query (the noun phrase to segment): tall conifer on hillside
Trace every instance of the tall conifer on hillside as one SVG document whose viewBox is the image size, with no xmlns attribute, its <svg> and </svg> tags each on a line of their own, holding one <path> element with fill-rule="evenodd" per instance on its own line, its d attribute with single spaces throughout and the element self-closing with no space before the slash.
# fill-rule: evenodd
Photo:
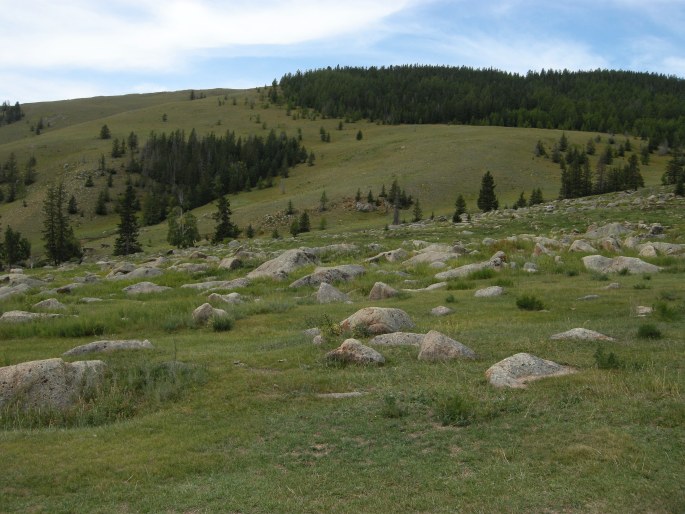
<svg viewBox="0 0 685 514">
<path fill-rule="evenodd" d="M 119 203 L 120 222 L 118 226 L 118 235 L 115 241 L 113 255 L 126 255 L 139 252 L 143 249 L 138 241 L 139 225 L 135 214 L 136 200 L 136 195 L 132 185 L 128 183 L 123 197 Z"/>
<path fill-rule="evenodd" d="M 493 210 L 497 210 L 499 206 L 497 198 L 495 194 L 495 189 L 496 185 L 492 176 L 488 170 L 482 178 L 480 191 L 477 201 L 477 206 L 481 211 L 486 212 Z"/>
<path fill-rule="evenodd" d="M 224 196 L 220 196 L 217 201 L 217 211 L 214 215 L 214 218 L 217 222 L 212 240 L 215 245 L 226 239 L 238 237 L 240 231 L 236 225 L 231 220 L 231 216 L 232 212 L 230 208 L 230 201 Z"/>
<path fill-rule="evenodd" d="M 80 244 L 74 236 L 66 211 L 67 195 L 64 185 L 61 183 L 56 186 L 52 184 L 48 187 L 43 205 L 43 213 L 44 217 L 42 234 L 48 257 L 55 265 L 75 257 L 81 257 L 82 253 Z"/>
</svg>

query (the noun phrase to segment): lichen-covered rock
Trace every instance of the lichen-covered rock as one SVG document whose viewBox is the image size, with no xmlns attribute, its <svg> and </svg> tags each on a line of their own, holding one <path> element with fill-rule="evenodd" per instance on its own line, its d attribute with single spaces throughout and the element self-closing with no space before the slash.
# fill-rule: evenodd
<svg viewBox="0 0 685 514">
<path fill-rule="evenodd" d="M 210 303 L 205 303 L 198 307 L 193 311 L 192 316 L 194 321 L 198 324 L 204 324 L 208 322 L 215 317 L 226 316 L 228 315 L 227 312 L 222 309 L 216 309 Z"/>
<path fill-rule="evenodd" d="M 498 270 L 504 266 L 507 260 L 506 254 L 502 251 L 498 251 L 487 261 L 469 264 L 442 272 L 436 274 L 435 277 L 440 280 L 448 280 L 454 278 L 461 278 L 466 277 L 470 274 L 477 271 L 488 268 Z"/>
<path fill-rule="evenodd" d="M 43 300 L 33 305 L 34 308 L 55 311 L 61 310 L 65 310 L 66 306 L 54 298 L 48 298 L 50 299 Z"/>
<path fill-rule="evenodd" d="M 341 322 L 341 328 L 344 330 L 354 330 L 359 329 L 367 331 L 372 335 L 402 331 L 405 329 L 410 329 L 415 326 L 408 314 L 403 310 L 396 308 L 368 307 L 359 310 L 355 313 Z"/>
<path fill-rule="evenodd" d="M 59 358 L 44 360 L 27 362 L 0 368 L 0 409 L 11 402 L 17 402 L 23 409 L 65 409 L 74 404 L 85 387 L 95 387 L 104 377 L 105 363 L 99 360 L 83 361 L 68 363 Z"/>
<path fill-rule="evenodd" d="M 172 288 L 165 286 L 160 286 L 150 282 L 146 281 L 133 284 L 122 289 L 126 294 L 131 295 L 145 294 L 158 293 L 170 290 Z"/>
<path fill-rule="evenodd" d="M 326 360 L 365 365 L 383 365 L 385 361 L 384 357 L 377 351 L 369 347 L 364 345 L 359 341 L 355 339 L 347 339 L 336 349 L 326 354 Z"/>
<path fill-rule="evenodd" d="M 258 278 L 271 278 L 277 280 L 282 280 L 295 270 L 305 266 L 317 263 L 317 257 L 313 254 L 305 249 L 291 249 L 284 252 L 277 257 L 264 263 L 254 270 L 248 273 L 247 277 L 251 279 Z"/>
<path fill-rule="evenodd" d="M 443 305 L 432 308 L 430 312 L 432 316 L 440 317 L 448 315 L 453 313 L 454 312 L 451 308 L 444 306 L 441 306 Z"/>
<path fill-rule="evenodd" d="M 602 273 L 608 273 L 621 272 L 625 270 L 629 273 L 633 274 L 646 273 L 654 273 L 658 272 L 663 268 L 646 262 L 638 258 L 619 256 L 614 258 L 610 258 L 599 255 L 592 255 L 581 258 L 586 269 Z"/>
<path fill-rule="evenodd" d="M 325 282 L 320 283 L 320 284 L 316 294 L 316 298 L 317 302 L 321 304 L 341 302 L 345 302 L 349 301 L 349 297 L 343 293 L 333 286 Z"/>
<path fill-rule="evenodd" d="M 501 296 L 504 292 L 504 288 L 500 286 L 490 286 L 492 287 L 483 288 L 475 291 L 474 296 L 477 297 L 492 297 Z"/>
<path fill-rule="evenodd" d="M 62 316 L 61 314 L 47 313 L 36 313 L 17 310 L 4 312 L 0 318 L 0 322 L 13 323 L 23 323 L 37 320 L 60 317 Z"/>
<path fill-rule="evenodd" d="M 597 250 L 589 243 L 582 239 L 578 239 L 573 242 L 569 248 L 569 252 L 588 253 L 596 253 Z"/>
<path fill-rule="evenodd" d="M 110 352 L 122 350 L 155 349 L 150 340 L 101 340 L 78 346 L 69 350 L 62 355 L 65 356 L 73 356 L 91 353 L 106 352 Z"/>
<path fill-rule="evenodd" d="M 349 264 L 332 267 L 317 267 L 313 273 L 299 279 L 290 284 L 290 287 L 295 288 L 305 286 L 314 286 L 325 282 L 331 284 L 335 282 L 344 281 L 346 282 L 364 274 L 366 270 L 363 266 Z"/>
<path fill-rule="evenodd" d="M 406 332 L 393 332 L 395 333 L 381 334 L 374 337 L 369 341 L 369 345 L 394 346 L 420 346 L 425 334 Z"/>
<path fill-rule="evenodd" d="M 209 281 L 197 283 L 183 284 L 181 288 L 200 290 L 208 290 L 212 289 L 219 290 L 223 289 L 226 290 L 241 288 L 247 287 L 251 282 L 250 279 L 244 277 L 226 281 Z"/>
<path fill-rule="evenodd" d="M 240 268 L 242 265 L 242 260 L 238 257 L 228 257 L 221 260 L 219 264 L 219 269 L 234 270 Z"/>
<path fill-rule="evenodd" d="M 370 258 L 366 259 L 367 262 L 371 262 L 375 263 L 384 260 L 390 262 L 398 262 L 403 260 L 407 258 L 408 252 L 401 248 L 389 251 L 382 252 Z"/>
<path fill-rule="evenodd" d="M 594 340 L 603 341 L 614 341 L 614 338 L 605 335 L 595 331 L 583 328 L 576 328 L 550 336 L 550 340 L 575 340 L 596 341 Z"/>
<path fill-rule="evenodd" d="M 472 349 L 462 344 L 435 330 L 431 330 L 426 334 L 422 340 L 418 357 L 419 360 L 432 361 L 438 361 L 451 360 L 460 358 L 465 359 L 476 359 L 476 354 Z"/>
<path fill-rule="evenodd" d="M 376 282 L 372 288 L 369 294 L 369 300 L 380 300 L 390 298 L 396 296 L 398 293 L 398 291 L 392 287 L 382 282 Z"/>
<path fill-rule="evenodd" d="M 566 366 L 525 353 L 518 353 L 499 362 L 490 367 L 485 373 L 486 377 L 492 385 L 498 387 L 525 388 L 528 382 L 546 377 L 566 375 L 577 371 L 573 368 Z"/>
</svg>

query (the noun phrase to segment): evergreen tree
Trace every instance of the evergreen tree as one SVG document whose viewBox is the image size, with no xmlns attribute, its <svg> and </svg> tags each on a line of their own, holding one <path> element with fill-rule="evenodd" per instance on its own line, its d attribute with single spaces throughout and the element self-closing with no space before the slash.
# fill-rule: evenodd
<svg viewBox="0 0 685 514">
<path fill-rule="evenodd" d="M 414 205 L 413 214 L 413 222 L 417 222 L 421 221 L 422 217 L 422 211 L 420 205 L 418 197 Z"/>
<path fill-rule="evenodd" d="M 358 188 L 357 192 L 355 196 L 355 200 L 356 202 L 360 202 L 362 197 L 361 190 Z"/>
<path fill-rule="evenodd" d="M 328 199 L 326 194 L 325 189 L 324 189 L 320 198 L 319 203 L 319 210 L 322 211 L 326 211 L 327 209 L 327 205 Z"/>
<path fill-rule="evenodd" d="M 94 186 L 94 182 L 92 177 L 93 176 L 89 174 L 87 177 L 85 184 L 85 187 L 92 187 Z"/>
<path fill-rule="evenodd" d="M 3 261 L 7 264 L 8 268 L 9 267 L 30 257 L 30 243 L 27 239 L 22 237 L 20 232 L 14 230 L 8 225 L 5 230 L 4 237 L 4 241 L 0 245 L 0 267 Z"/>
<path fill-rule="evenodd" d="M 74 195 L 72 194 L 68 202 L 68 206 L 67 210 L 69 214 L 77 214 L 78 212 L 78 208 L 76 199 Z"/>
<path fill-rule="evenodd" d="M 107 198 L 106 189 L 101 191 L 100 192 L 96 202 L 95 213 L 98 215 L 107 215 Z"/>
<path fill-rule="evenodd" d="M 531 206 L 540 204 L 544 203 L 544 201 L 542 193 L 541 188 L 534 188 L 531 193 L 531 194 L 528 205 Z"/>
<path fill-rule="evenodd" d="M 559 151 L 563 153 L 567 150 L 568 146 L 568 140 L 566 135 L 564 131 L 560 138 L 558 143 L 558 147 Z"/>
<path fill-rule="evenodd" d="M 44 220 L 43 225 L 43 238 L 48 257 L 55 265 L 75 257 L 81 257 L 82 253 L 80 244 L 75 238 L 67 216 L 65 212 L 66 196 L 65 186 L 61 183 L 56 186 L 52 185 L 48 187 L 43 205 Z"/>
<path fill-rule="evenodd" d="M 100 139 L 106 140 L 111 138 L 111 132 L 108 126 L 106 124 L 101 127 L 100 134 Z"/>
<path fill-rule="evenodd" d="M 495 189 L 496 185 L 492 176 L 488 170 L 482 178 L 480 192 L 477 201 L 477 206 L 481 211 L 486 212 L 493 210 L 497 210 L 499 206 L 497 198 L 495 194 Z"/>
<path fill-rule="evenodd" d="M 300 231 L 299 223 L 298 220 L 293 220 L 291 223 L 290 228 L 290 232 L 293 237 L 296 237 Z"/>
<path fill-rule="evenodd" d="M 308 214 L 306 210 L 301 213 L 299 220 L 299 232 L 309 232 L 310 230 L 310 219 Z"/>
<path fill-rule="evenodd" d="M 371 204 L 375 203 L 373 202 L 375 201 L 371 190 L 369 190 L 367 196 L 367 203 Z"/>
<path fill-rule="evenodd" d="M 674 194 L 681 197 L 685 196 L 685 184 L 684 186 L 685 180 L 685 174 L 681 173 L 677 178 L 674 190 Z"/>
<path fill-rule="evenodd" d="M 291 215 L 294 214 L 295 210 L 291 199 L 290 201 L 289 199 L 287 207 L 285 214 L 287 215 Z"/>
<path fill-rule="evenodd" d="M 248 225 L 245 232 L 247 238 L 250 239 L 254 238 L 255 234 L 255 231 L 252 225 L 250 224 L 248 224 Z"/>
<path fill-rule="evenodd" d="M 363 134 L 361 130 L 361 129 L 357 132 L 356 136 L 356 140 L 359 141 L 363 139 Z"/>
<path fill-rule="evenodd" d="M 671 158 L 668 162 L 664 173 L 661 179 L 663 185 L 675 184 L 679 176 L 683 175 L 685 171 L 685 159 L 681 151 L 675 149 Z"/>
<path fill-rule="evenodd" d="M 466 213 L 466 203 L 464 198 L 462 194 L 459 194 L 456 200 L 455 205 L 455 212 L 453 215 L 452 220 L 455 224 L 461 222 L 461 216 Z"/>
<path fill-rule="evenodd" d="M 513 208 L 516 209 L 523 208 L 527 207 L 528 203 L 525 198 L 524 192 L 522 191 L 517 201 L 514 203 Z"/>
<path fill-rule="evenodd" d="M 36 169 L 37 161 L 35 156 L 31 156 L 27 162 L 25 169 L 24 180 L 24 185 L 30 185 L 34 183 L 36 179 Z"/>
<path fill-rule="evenodd" d="M 230 203 L 226 196 L 221 195 L 217 201 L 217 211 L 213 217 L 217 222 L 212 240 L 214 244 L 219 243 L 226 239 L 238 237 L 240 231 L 236 225 L 231 220 L 231 216 L 232 212 L 230 208 Z"/>
<path fill-rule="evenodd" d="M 120 222 L 118 226 L 118 235 L 114 244 L 114 255 L 127 255 L 139 252 L 143 249 L 137 239 L 139 231 L 138 221 L 135 214 L 136 208 L 136 195 L 132 185 L 128 183 L 123 197 L 119 203 Z"/>
<path fill-rule="evenodd" d="M 543 157 L 547 156 L 547 153 L 545 149 L 544 145 L 541 140 L 538 140 L 535 147 L 534 154 L 537 157 Z"/>
</svg>

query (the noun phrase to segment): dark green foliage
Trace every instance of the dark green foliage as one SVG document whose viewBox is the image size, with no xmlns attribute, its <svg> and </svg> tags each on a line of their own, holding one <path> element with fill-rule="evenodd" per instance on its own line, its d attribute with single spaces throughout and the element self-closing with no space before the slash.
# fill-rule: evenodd
<svg viewBox="0 0 685 514">
<path fill-rule="evenodd" d="M 558 148 L 561 153 L 566 152 L 568 148 L 568 139 L 564 132 L 561 136 L 558 143 Z"/>
<path fill-rule="evenodd" d="M 461 222 L 461 216 L 466 213 L 466 203 L 464 199 L 462 194 L 459 194 L 456 200 L 455 205 L 455 211 L 451 220 L 455 223 Z"/>
<path fill-rule="evenodd" d="M 681 149 L 673 150 L 673 154 L 667 165 L 665 171 L 661 179 L 663 185 L 677 184 L 679 179 L 682 183 L 685 172 L 685 155 Z"/>
<path fill-rule="evenodd" d="M 114 244 L 114 255 L 126 255 L 139 252 L 143 249 L 137 239 L 139 231 L 138 222 L 135 214 L 136 208 L 136 195 L 132 185 L 128 183 L 123 197 L 119 203 L 120 222 L 118 226 L 118 234 Z"/>
<path fill-rule="evenodd" d="M 536 188 L 532 190 L 530 198 L 528 204 L 530 206 L 532 206 L 544 203 L 544 201 L 542 193 L 541 188 Z"/>
<path fill-rule="evenodd" d="M 75 238 L 66 213 L 66 191 L 62 182 L 56 186 L 52 185 L 48 186 L 43 206 L 43 213 L 44 217 L 42 234 L 48 258 L 56 265 L 75 257 L 80 258 L 82 254 L 80 243 Z"/>
<path fill-rule="evenodd" d="M 361 191 L 362 190 L 358 189 L 356 194 L 355 196 L 355 200 L 356 202 L 360 202 L 361 200 Z"/>
<path fill-rule="evenodd" d="M 212 240 L 215 245 L 227 239 L 235 238 L 239 235 L 240 231 L 236 225 L 231 220 L 231 216 L 232 212 L 230 208 L 230 202 L 225 196 L 221 196 L 217 201 L 217 211 L 213 217 L 217 222 Z"/>
<path fill-rule="evenodd" d="M 408 413 L 408 409 L 400 404 L 395 396 L 391 394 L 384 395 L 384 401 L 383 406 L 381 410 L 381 415 L 386 418 L 395 419 L 405 417 Z"/>
<path fill-rule="evenodd" d="M 100 191 L 96 202 L 95 213 L 98 215 L 107 215 L 107 202 L 108 196 L 105 190 Z"/>
<path fill-rule="evenodd" d="M 112 138 L 111 137 L 111 132 L 108 126 L 106 124 L 101 127 L 101 128 L 99 136 L 103 140 Z"/>
<path fill-rule="evenodd" d="M 20 232 L 14 230 L 8 225 L 5 230 L 3 240 L 0 244 L 0 269 L 3 263 L 6 263 L 8 267 L 25 260 L 29 258 L 31 253 L 31 245 L 27 238 L 22 237 Z"/>
<path fill-rule="evenodd" d="M 89 174 L 84 185 L 86 186 L 84 187 L 94 187 L 94 182 L 91 174 Z"/>
<path fill-rule="evenodd" d="M 211 326 L 214 332 L 222 332 L 229 331 L 233 328 L 235 321 L 231 316 L 227 316 L 216 316 L 212 317 Z"/>
<path fill-rule="evenodd" d="M 445 302 L 448 303 L 456 303 L 456 299 L 453 294 L 449 294 L 445 299 Z"/>
<path fill-rule="evenodd" d="M 532 295 L 523 295 L 516 299 L 516 304 L 518 308 L 522 310 L 535 311 L 540 311 L 545 309 L 545 307 L 541 300 Z"/>
<path fill-rule="evenodd" d="M 293 220 L 291 223 L 290 228 L 290 232 L 293 237 L 295 237 L 300 233 L 300 229 L 298 220 Z"/>
<path fill-rule="evenodd" d="M 309 216 L 306 210 L 302 212 L 300 216 L 298 226 L 299 224 L 299 232 L 301 233 L 305 232 L 309 232 L 311 229 Z"/>
<path fill-rule="evenodd" d="M 593 356 L 595 360 L 595 363 L 598 369 L 619 369 L 623 368 L 625 364 L 612 352 L 606 354 L 604 350 L 601 346 L 598 346 L 596 351 Z"/>
<path fill-rule="evenodd" d="M 255 234 L 255 231 L 252 225 L 250 224 L 249 223 L 245 231 L 245 234 L 248 239 L 250 239 L 254 238 Z"/>
<path fill-rule="evenodd" d="M 259 184 L 263 187 L 271 187 L 276 176 L 287 177 L 289 169 L 307 159 L 307 152 L 296 138 L 288 138 L 284 133 L 278 134 L 272 130 L 266 138 L 258 136 L 239 137 L 229 130 L 223 137 L 210 134 L 200 138 L 193 129 L 188 136 L 182 131 L 178 130 L 168 135 L 152 133 L 140 151 L 136 162 L 142 177 L 152 182 L 166 194 L 182 192 L 189 208 L 207 204 L 223 195 L 251 189 Z"/>
<path fill-rule="evenodd" d="M 435 401 L 434 408 L 435 416 L 440 423 L 445 426 L 468 426 L 474 421 L 476 414 L 476 407 L 473 402 L 458 395 L 452 395 L 450 396 L 442 396 Z"/>
<path fill-rule="evenodd" d="M 643 324 L 638 327 L 637 337 L 643 339 L 661 339 L 662 335 L 661 331 L 653 324 Z"/>
<path fill-rule="evenodd" d="M 477 69 L 462 67 L 404 65 L 376 68 L 336 67 L 284 75 L 279 82 L 282 93 L 289 104 L 315 109 L 326 117 L 370 120 L 388 124 L 445 123 L 510 126 L 623 133 L 630 131 L 649 138 L 655 146 L 665 139 L 671 143 L 685 140 L 685 81 L 676 77 L 637 72 L 604 70 L 571 72 L 547 70 L 520 75 L 493 69 Z"/>
<path fill-rule="evenodd" d="M 421 221 L 422 217 L 422 211 L 420 206 L 419 199 L 417 198 L 414 205 L 413 212 L 413 216 L 412 220 L 413 222 L 417 222 Z"/>
<path fill-rule="evenodd" d="M 481 185 L 477 202 L 477 206 L 481 211 L 486 212 L 498 209 L 499 206 L 497 198 L 495 194 L 495 189 L 496 185 L 492 176 L 488 170 L 482 177 Z"/>
<path fill-rule="evenodd" d="M 681 197 L 685 196 L 685 174 L 681 174 L 676 181 L 676 182 L 673 193 L 677 196 Z"/>
<path fill-rule="evenodd" d="M 356 135 L 356 140 L 359 141 L 363 139 L 363 134 L 361 130 L 358 130 L 357 134 Z"/>
<path fill-rule="evenodd" d="M 513 204 L 513 208 L 516 209 L 523 208 L 527 207 L 528 203 L 526 199 L 525 198 L 524 192 L 521 192 L 519 197 L 515 203 Z"/>
<path fill-rule="evenodd" d="M 76 199 L 74 195 L 72 194 L 68 202 L 68 205 L 67 210 L 69 214 L 77 214 L 78 212 L 78 207 Z"/>
<path fill-rule="evenodd" d="M 596 148 L 594 140 L 591 137 L 586 144 L 585 151 L 588 155 L 595 155 L 596 151 Z"/>
<path fill-rule="evenodd" d="M 565 159 L 562 159 L 560 164 L 561 170 L 561 188 L 559 194 L 560 198 L 575 198 L 585 196 L 592 194 L 593 189 L 592 184 L 592 174 L 590 170 L 590 164 L 586 153 L 581 151 L 575 146 L 570 148 Z"/>
<path fill-rule="evenodd" d="M 319 203 L 319 210 L 322 211 L 326 211 L 327 207 L 328 198 L 324 189 L 320 198 Z"/>
<path fill-rule="evenodd" d="M 27 162 L 25 167 L 24 182 L 25 185 L 30 185 L 34 183 L 36 179 L 36 171 L 37 161 L 35 157 L 31 156 Z"/>
<path fill-rule="evenodd" d="M 184 213 L 181 208 L 177 208 L 176 212 L 167 219 L 168 224 L 167 241 L 171 244 L 180 248 L 185 248 L 193 246 L 196 241 L 200 240 L 200 235 L 197 226 L 197 220 L 190 211 Z"/>
<path fill-rule="evenodd" d="M 538 140 L 535 147 L 534 151 L 534 155 L 537 157 L 543 157 L 547 156 L 547 153 L 545 149 L 544 145 L 541 140 Z"/>
<path fill-rule="evenodd" d="M 13 106 L 5 101 L 0 107 L 0 126 L 13 123 L 20 120 L 25 116 L 18 101 Z"/>
<path fill-rule="evenodd" d="M 287 206 L 285 213 L 287 215 L 293 215 L 295 212 L 294 206 L 293 205 L 292 200 L 289 200 Z"/>
</svg>

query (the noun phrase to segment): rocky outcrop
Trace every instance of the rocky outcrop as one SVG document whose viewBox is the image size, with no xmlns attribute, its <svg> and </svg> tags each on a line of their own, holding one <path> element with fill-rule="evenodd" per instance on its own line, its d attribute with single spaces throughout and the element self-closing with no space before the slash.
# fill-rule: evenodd
<svg viewBox="0 0 685 514">
<path fill-rule="evenodd" d="M 614 258 L 610 258 L 599 255 L 592 255 L 581 258 L 586 269 L 602 273 L 612 273 L 621 272 L 626 269 L 628 273 L 634 274 L 645 273 L 655 273 L 661 271 L 661 267 L 648 263 L 638 258 L 619 256 Z"/>
<path fill-rule="evenodd" d="M 219 269 L 234 270 L 242 267 L 242 259 L 238 257 L 228 257 L 221 260 L 218 267 Z"/>
<path fill-rule="evenodd" d="M 364 345 L 359 341 L 355 339 L 347 339 L 336 349 L 326 354 L 326 359 L 330 361 L 336 361 L 340 362 L 364 365 L 383 365 L 385 361 L 384 357 L 374 349 Z"/>
<path fill-rule="evenodd" d="M 316 294 L 316 299 L 318 303 L 323 304 L 330 303 L 345 302 L 349 301 L 349 297 L 343 293 L 333 286 L 323 281 L 319 286 L 319 288 Z"/>
<path fill-rule="evenodd" d="M 550 340 L 573 340 L 596 341 L 614 341 L 615 339 L 595 331 L 583 328 L 575 328 L 570 330 L 550 336 Z"/>
<path fill-rule="evenodd" d="M 78 346 L 69 350 L 62 355 L 65 356 L 72 356 L 102 352 L 110 352 L 122 350 L 155 349 L 150 340 L 145 340 L 101 340 Z"/>
<path fill-rule="evenodd" d="M 408 314 L 403 310 L 395 308 L 368 307 L 358 311 L 349 317 L 342 321 L 340 325 L 343 330 L 364 330 L 373 335 L 402 331 L 405 329 L 410 329 L 415 326 Z"/>
<path fill-rule="evenodd" d="M 11 323 L 23 323 L 38 320 L 60 317 L 62 316 L 61 314 L 45 313 L 36 313 L 16 310 L 4 312 L 0 318 L 0 322 Z"/>
<path fill-rule="evenodd" d="M 94 387 L 99 384 L 104 376 L 105 364 L 100 360 L 82 361 L 70 363 L 65 362 L 60 358 L 28 362 L 0 368 L 0 408 L 12 402 L 17 402 L 23 409 L 66 409 L 75 403 L 85 388 Z"/>
<path fill-rule="evenodd" d="M 589 243 L 582 239 L 578 239 L 573 242 L 569 248 L 569 252 L 588 253 L 596 253 L 597 250 Z"/>
<path fill-rule="evenodd" d="M 131 295 L 147 294 L 164 292 L 173 289 L 166 286 L 160 286 L 150 282 L 138 282 L 140 283 L 133 284 L 122 289 L 126 294 Z"/>
<path fill-rule="evenodd" d="M 403 260 L 408 257 L 408 252 L 401 248 L 389 251 L 382 252 L 370 258 L 366 259 L 366 262 L 378 263 L 382 260 L 389 262 L 398 262 Z"/>
<path fill-rule="evenodd" d="M 381 300 L 390 298 L 396 296 L 398 293 L 398 291 L 392 287 L 382 282 L 376 282 L 372 288 L 368 296 L 369 300 Z"/>
<path fill-rule="evenodd" d="M 525 388 L 527 383 L 531 381 L 553 376 L 560 376 L 575 373 L 576 369 L 566 366 L 525 353 L 518 353 L 499 362 L 490 367 L 485 373 L 486 378 L 495 387 Z"/>
<path fill-rule="evenodd" d="M 317 263 L 317 257 L 306 249 L 291 249 L 284 252 L 277 257 L 264 263 L 254 270 L 248 273 L 247 277 L 251 279 L 260 278 L 269 278 L 277 280 L 285 279 L 288 275 L 299 268 Z"/>
<path fill-rule="evenodd" d="M 418 360 L 431 361 L 441 361 L 457 359 L 476 359 L 476 353 L 470 348 L 462 344 L 435 330 L 431 330 L 426 334 L 422 340 L 418 356 Z"/>
<path fill-rule="evenodd" d="M 215 317 L 220 317 L 227 316 L 227 312 L 222 309 L 218 309 L 214 308 L 211 304 L 205 303 L 194 310 L 192 314 L 193 320 L 198 324 L 204 324 L 208 322 Z"/>
<path fill-rule="evenodd" d="M 374 337 L 369 341 L 369 345 L 394 346 L 420 346 L 425 334 L 406 332 L 395 332 L 393 333 L 381 334 Z"/>
<path fill-rule="evenodd" d="M 251 280 L 247 278 L 238 278 L 233 280 L 223 281 L 207 281 L 198 283 L 184 284 L 180 287 L 182 288 L 200 290 L 228 290 L 247 287 L 251 282 Z"/>
<path fill-rule="evenodd" d="M 314 286 L 326 282 L 330 284 L 341 281 L 347 282 L 365 273 L 365 268 L 359 265 L 348 264 L 332 267 L 317 267 L 313 273 L 299 279 L 290 284 L 290 287 L 294 288 L 306 286 Z"/>
<path fill-rule="evenodd" d="M 448 280 L 454 278 L 461 278 L 466 277 L 470 274 L 477 271 L 488 268 L 498 270 L 502 268 L 505 264 L 507 259 L 505 254 L 501 250 L 495 254 L 487 261 L 469 264 L 453 269 L 438 273 L 434 276 L 439 280 Z"/>
</svg>

